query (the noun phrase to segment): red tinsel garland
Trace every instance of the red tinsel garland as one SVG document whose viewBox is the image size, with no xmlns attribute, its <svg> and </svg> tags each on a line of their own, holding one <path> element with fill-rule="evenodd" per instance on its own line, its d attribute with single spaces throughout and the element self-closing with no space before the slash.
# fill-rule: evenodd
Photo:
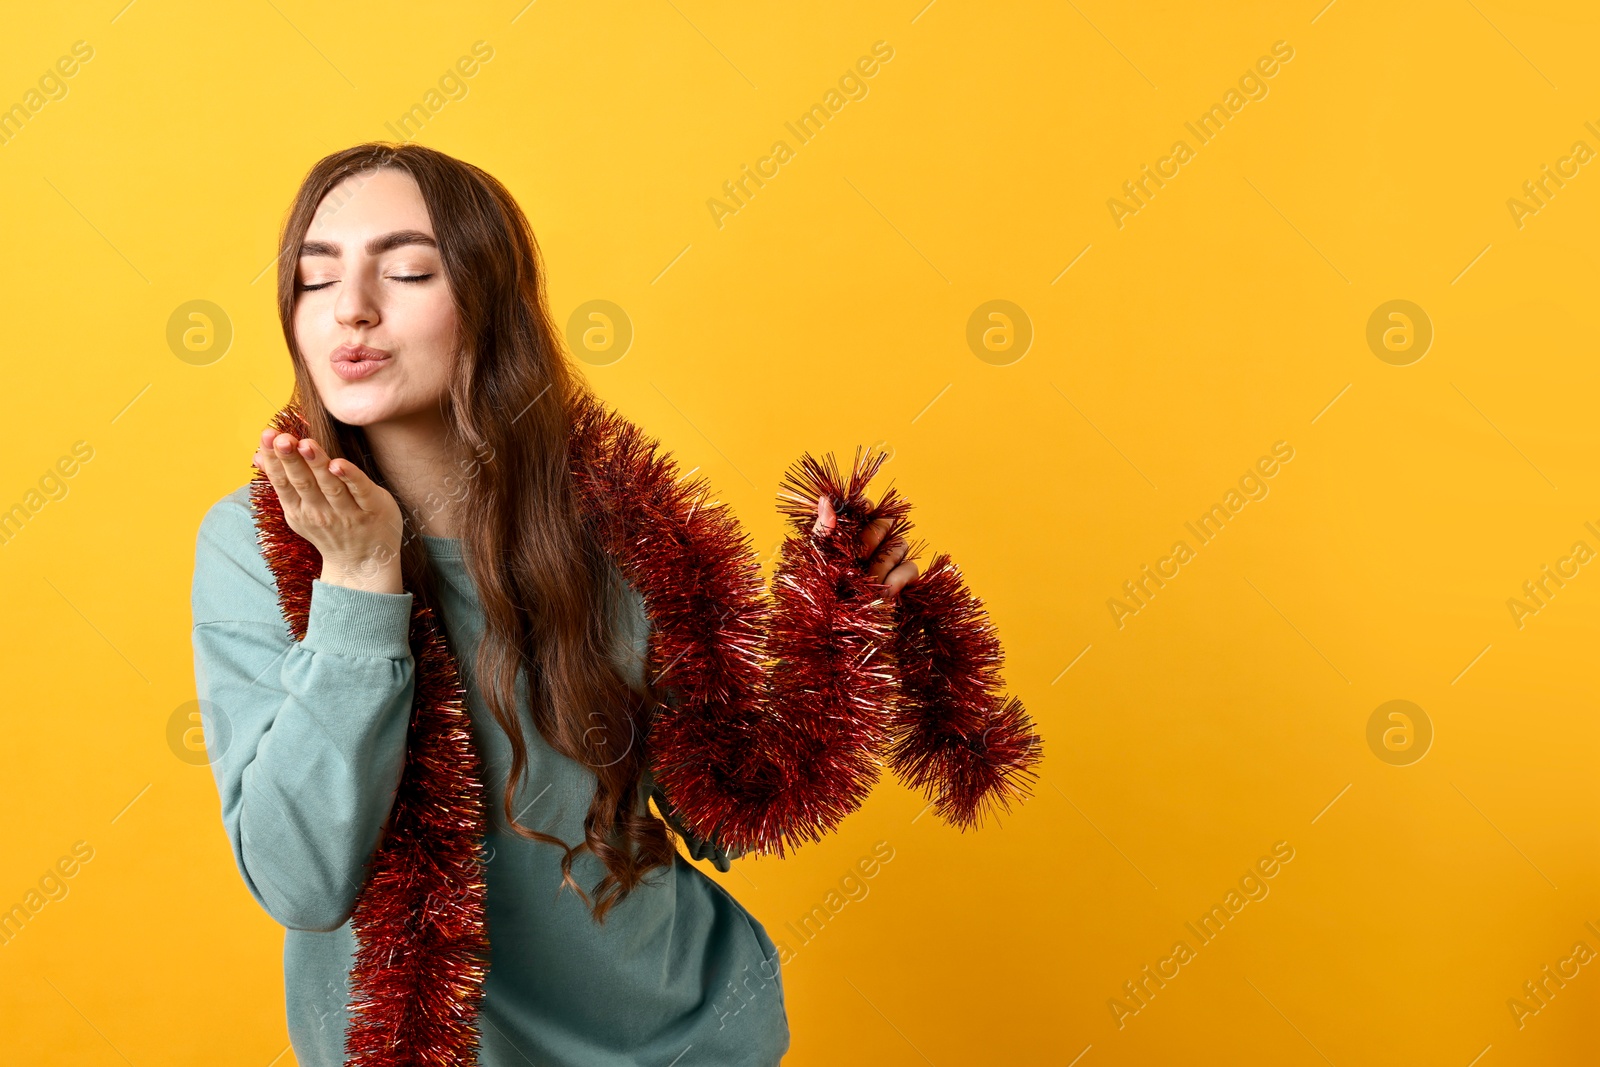
<svg viewBox="0 0 1600 1067">
<path fill-rule="evenodd" d="M 345 1038 L 346 1064 L 373 1066 L 476 1064 L 479 1041 L 476 1019 L 490 959 L 486 927 L 485 834 L 486 821 L 480 765 L 457 666 L 433 610 L 418 606 L 411 619 L 409 642 L 414 656 L 415 691 L 403 773 L 381 841 L 373 856 L 350 921 L 358 944 L 351 970 L 352 995 Z M 314 579 L 321 574 L 321 552 L 287 525 L 280 502 L 263 470 L 254 469 L 250 491 L 260 545 L 274 577 L 283 614 L 297 640 L 305 637 Z M 273 416 L 273 428 L 301 437 L 306 425 L 292 405 Z"/>
<path fill-rule="evenodd" d="M 779 510 L 791 521 L 769 597 L 750 538 L 726 506 L 708 499 L 707 483 L 678 476 L 674 461 L 636 426 L 594 401 L 584 401 L 572 412 L 571 473 L 586 523 L 644 599 L 651 622 L 649 665 L 668 702 L 658 706 L 647 737 L 653 774 L 683 822 L 695 835 L 746 851 L 778 853 L 831 831 L 871 793 L 884 760 L 908 784 L 929 794 L 936 814 L 964 830 L 1023 795 L 1042 752 L 1021 703 L 1000 691 L 1001 647 L 983 608 L 944 553 L 891 602 L 854 551 L 867 524 L 889 518 L 885 544 L 909 531 L 909 505 L 892 487 L 868 510 L 864 490 L 886 456 L 858 454 L 848 478 L 831 461 L 804 456 L 783 478 Z M 433 612 L 418 606 L 410 630 L 417 682 L 405 767 L 390 817 L 350 920 L 359 945 L 352 968 L 347 1065 L 476 1064 L 476 1017 L 489 961 L 483 851 L 486 828 L 481 773 L 457 668 Z M 250 485 L 258 535 L 294 637 L 303 638 L 321 554 L 288 527 L 270 481 L 257 469 Z M 812 533 L 818 497 L 828 496 L 838 519 L 826 536 Z M 274 428 L 303 437 L 305 424 L 292 404 L 273 417 Z"/>
</svg>

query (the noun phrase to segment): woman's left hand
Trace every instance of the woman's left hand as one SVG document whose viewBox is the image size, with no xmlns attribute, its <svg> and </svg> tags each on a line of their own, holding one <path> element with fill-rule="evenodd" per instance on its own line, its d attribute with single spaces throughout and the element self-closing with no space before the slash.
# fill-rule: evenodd
<svg viewBox="0 0 1600 1067">
<path fill-rule="evenodd" d="M 919 572 L 916 562 L 904 559 L 909 547 L 902 537 L 885 546 L 881 544 L 891 521 L 887 518 L 880 518 L 863 529 L 857 554 L 859 559 L 872 560 L 867 573 L 885 585 L 885 597 L 892 599 L 904 587 L 917 579 Z M 817 519 L 812 532 L 825 534 L 833 529 L 837 517 L 827 496 L 820 496 L 817 503 Z M 873 503 L 869 497 L 865 502 L 870 510 Z"/>
</svg>

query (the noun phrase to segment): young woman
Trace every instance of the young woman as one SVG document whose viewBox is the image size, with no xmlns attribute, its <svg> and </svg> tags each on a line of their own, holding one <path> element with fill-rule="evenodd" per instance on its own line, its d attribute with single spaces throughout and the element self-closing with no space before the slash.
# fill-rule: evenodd
<svg viewBox="0 0 1600 1067">
<path fill-rule="evenodd" d="M 459 666 L 489 808 L 486 923 L 494 947 L 477 1019 L 482 1064 L 774 1064 L 790 1038 L 774 946 L 763 927 L 726 891 L 681 856 L 648 799 L 661 801 L 638 743 L 611 759 L 585 759 L 584 738 L 636 736 L 650 623 L 641 597 L 588 539 L 573 506 L 566 459 L 567 411 L 585 392 L 547 312 L 538 245 L 506 188 L 479 169 L 418 145 L 366 144 L 325 157 L 306 176 L 284 225 L 278 276 L 279 309 L 307 435 L 264 432 L 254 461 L 270 481 L 287 524 L 322 555 L 302 641 L 289 635 L 244 485 L 210 507 L 199 529 L 193 593 L 195 662 L 225 826 L 248 891 L 284 927 L 287 1018 L 295 1055 L 304 1067 L 344 1064 L 354 906 L 401 781 L 417 679 L 408 634 L 415 598 L 436 608 Z M 903 542 L 875 523 L 862 535 L 862 555 L 892 595 L 919 576 Z M 693 854 L 729 870 L 729 853 L 674 824 Z M 830 529 L 835 515 L 822 497 L 816 529 Z"/>
</svg>

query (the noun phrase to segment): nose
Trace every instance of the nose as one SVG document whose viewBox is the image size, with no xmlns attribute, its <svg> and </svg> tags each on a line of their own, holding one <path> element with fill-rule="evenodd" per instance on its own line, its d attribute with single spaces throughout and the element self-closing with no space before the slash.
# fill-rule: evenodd
<svg viewBox="0 0 1600 1067">
<path fill-rule="evenodd" d="M 376 325 L 380 320 L 376 283 L 370 272 L 363 267 L 358 266 L 347 272 L 335 302 L 335 316 L 340 325 L 348 328 L 369 327 Z"/>
</svg>

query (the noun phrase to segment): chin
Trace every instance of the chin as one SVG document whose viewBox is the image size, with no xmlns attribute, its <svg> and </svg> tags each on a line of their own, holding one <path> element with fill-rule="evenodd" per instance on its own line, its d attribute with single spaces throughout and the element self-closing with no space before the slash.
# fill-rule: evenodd
<svg viewBox="0 0 1600 1067">
<path fill-rule="evenodd" d="M 370 390 L 372 395 L 364 396 L 354 395 L 363 390 L 336 387 L 330 397 L 326 392 L 322 393 L 324 406 L 333 417 L 345 425 L 363 427 L 395 418 L 400 413 L 399 406 L 390 397 L 376 390 Z"/>
</svg>

